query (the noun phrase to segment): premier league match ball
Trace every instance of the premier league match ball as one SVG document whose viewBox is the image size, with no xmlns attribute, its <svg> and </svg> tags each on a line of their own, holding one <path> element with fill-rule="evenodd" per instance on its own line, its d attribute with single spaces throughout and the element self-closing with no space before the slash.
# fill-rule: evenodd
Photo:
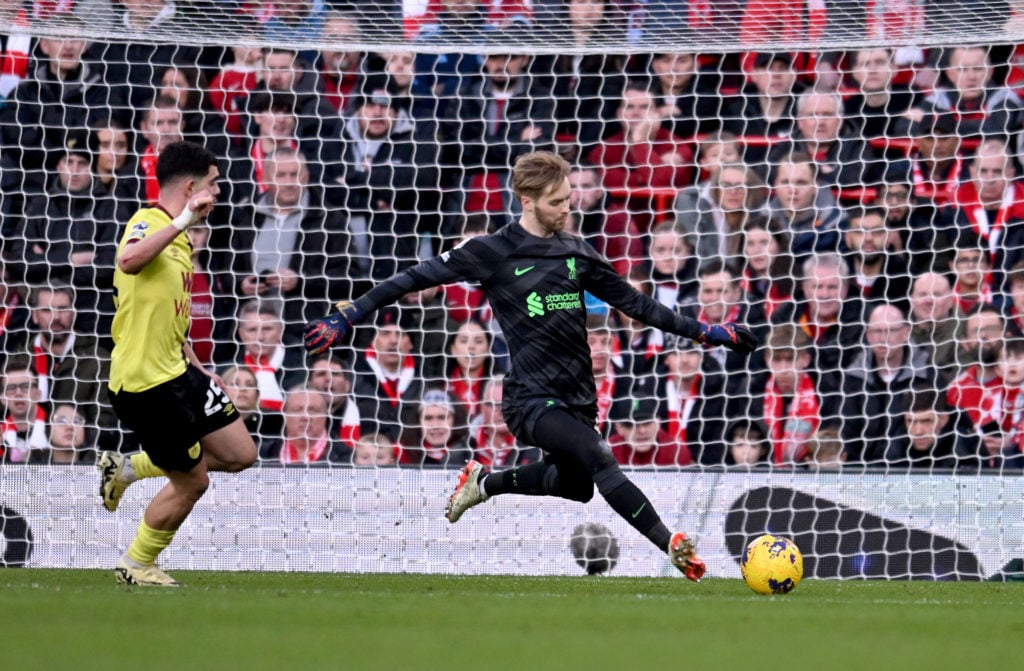
<svg viewBox="0 0 1024 671">
<path fill-rule="evenodd" d="M 750 542 L 744 551 L 740 564 L 743 577 L 747 585 L 756 593 L 764 595 L 790 593 L 799 583 L 803 574 L 803 559 L 799 548 L 789 539 L 769 534 L 765 534 Z"/>
</svg>

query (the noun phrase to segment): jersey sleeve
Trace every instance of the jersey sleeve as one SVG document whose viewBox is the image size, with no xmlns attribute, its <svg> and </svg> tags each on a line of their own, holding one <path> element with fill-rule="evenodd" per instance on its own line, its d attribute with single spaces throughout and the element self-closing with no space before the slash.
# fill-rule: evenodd
<svg viewBox="0 0 1024 671">
<path fill-rule="evenodd" d="M 689 338 L 696 338 L 700 333 L 700 323 L 689 317 L 676 313 L 655 300 L 637 291 L 603 259 L 595 255 L 590 257 L 589 270 L 583 278 L 583 288 L 587 291 L 633 318 L 661 330 Z"/>
<path fill-rule="evenodd" d="M 494 266 L 488 260 L 492 255 L 488 253 L 488 248 L 478 239 L 471 239 L 456 248 L 416 265 L 382 282 L 355 301 L 355 305 L 366 315 L 394 302 L 407 293 L 459 281 L 482 281 L 488 273 L 484 271 Z"/>
</svg>

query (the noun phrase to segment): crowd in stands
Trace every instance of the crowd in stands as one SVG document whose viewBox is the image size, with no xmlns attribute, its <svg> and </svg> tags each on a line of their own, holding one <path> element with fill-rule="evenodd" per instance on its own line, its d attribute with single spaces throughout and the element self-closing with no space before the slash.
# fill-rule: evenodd
<svg viewBox="0 0 1024 671">
<path fill-rule="evenodd" d="M 515 47 L 539 27 L 582 49 L 638 28 L 619 2 L 571 0 L 522 3 L 445 0 L 407 29 L 408 49 L 365 52 L 237 45 L 192 47 L 157 38 L 211 10 L 291 43 L 364 40 L 375 32 L 347 2 L 250 3 L 92 2 L 139 37 L 133 43 L 32 36 L 50 20 L 89 34 L 80 11 L 6 0 L 0 92 L 0 337 L 3 463 L 74 463 L 94 459 L 96 449 L 138 449 L 110 412 L 107 389 L 115 254 L 123 227 L 137 208 L 156 205 L 156 157 L 173 141 L 198 141 L 221 158 L 222 198 L 206 224 L 188 230 L 195 268 L 191 305 L 191 340 L 200 359 L 221 377 L 267 463 L 459 468 L 472 457 L 498 469 L 543 459 L 538 449 L 517 443 L 502 420 L 502 381 L 509 364 L 506 342 L 479 286 L 456 284 L 413 293 L 372 316 L 345 349 L 308 361 L 301 344 L 302 325 L 404 268 L 518 220 L 519 206 L 507 183 L 514 160 L 530 150 L 556 150 L 573 164 L 571 232 L 583 237 L 641 292 L 700 321 L 747 323 L 764 345 L 749 358 L 667 336 L 588 296 L 587 323 L 598 396 L 598 429 L 623 465 L 648 468 L 943 469 L 992 473 L 1024 469 L 1024 180 L 1024 94 L 1012 47 L 956 46 L 923 50 L 875 48 L 823 53 L 774 51 L 535 55 Z M 704 22 L 720 3 L 695 3 Z"/>
</svg>

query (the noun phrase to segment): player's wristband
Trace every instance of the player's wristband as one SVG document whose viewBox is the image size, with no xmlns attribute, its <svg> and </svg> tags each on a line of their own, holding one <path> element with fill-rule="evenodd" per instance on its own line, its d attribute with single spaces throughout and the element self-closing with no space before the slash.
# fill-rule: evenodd
<svg viewBox="0 0 1024 671">
<path fill-rule="evenodd" d="M 195 215 L 194 212 L 187 204 L 180 214 L 171 221 L 171 223 L 179 232 L 183 232 L 193 224 Z"/>
</svg>

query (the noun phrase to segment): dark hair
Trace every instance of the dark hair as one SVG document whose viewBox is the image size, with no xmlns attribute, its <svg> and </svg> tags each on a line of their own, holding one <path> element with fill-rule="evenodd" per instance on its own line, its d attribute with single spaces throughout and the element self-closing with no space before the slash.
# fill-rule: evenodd
<svg viewBox="0 0 1024 671">
<path fill-rule="evenodd" d="M 949 410 L 944 394 L 940 393 L 935 389 L 931 387 L 915 387 L 911 389 L 911 400 L 907 410 L 908 413 L 919 412 L 933 412 L 943 413 Z"/>
<path fill-rule="evenodd" d="M 173 143 L 165 148 L 160 154 L 157 162 L 156 173 L 158 184 L 162 187 L 182 177 L 201 179 L 209 173 L 209 169 L 218 165 L 216 156 L 203 146 L 187 141 Z"/>
<path fill-rule="evenodd" d="M 261 113 L 269 110 L 269 111 L 294 115 L 296 113 L 297 103 L 296 96 L 291 93 L 266 90 L 253 93 L 248 104 L 249 110 L 254 113 Z"/>
<path fill-rule="evenodd" d="M 702 278 L 724 272 L 730 274 L 730 282 L 735 282 L 739 277 L 739 273 L 734 266 L 726 262 L 719 258 L 710 258 L 700 265 L 698 272 L 698 276 Z"/>
<path fill-rule="evenodd" d="M 48 284 L 34 286 L 30 287 L 27 298 L 27 302 L 30 308 L 38 308 L 39 295 L 44 292 L 49 292 L 53 294 L 61 293 L 69 298 L 72 307 L 74 307 L 76 298 L 76 290 L 72 285 L 60 282 L 52 282 Z"/>
<path fill-rule="evenodd" d="M 1004 356 L 1010 354 L 1021 356 L 1024 356 L 1024 337 L 1011 337 L 1004 342 L 1003 345 L 1002 352 Z"/>
<path fill-rule="evenodd" d="M 867 205 L 856 205 L 847 209 L 846 216 L 848 222 L 852 220 L 860 220 L 868 216 L 875 215 L 881 218 L 884 222 L 886 219 L 886 213 L 883 207 L 875 204 L 869 204 Z"/>
</svg>

